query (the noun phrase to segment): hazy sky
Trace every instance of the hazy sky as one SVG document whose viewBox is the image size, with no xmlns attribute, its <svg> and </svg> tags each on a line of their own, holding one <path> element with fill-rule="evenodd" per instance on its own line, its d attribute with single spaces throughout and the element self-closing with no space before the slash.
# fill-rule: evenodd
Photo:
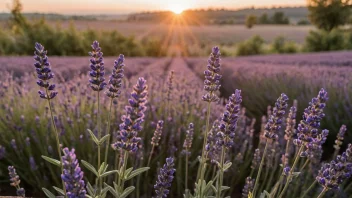
<svg viewBox="0 0 352 198">
<path fill-rule="evenodd" d="M 212 7 L 234 9 L 252 6 L 259 7 L 268 7 L 273 5 L 278 6 L 294 6 L 305 5 L 306 0 L 232 0 L 21 0 L 24 7 L 24 12 L 51 12 L 69 14 L 114 14 L 135 12 L 151 10 L 176 10 L 192 8 L 207 8 Z M 8 8 L 11 4 L 12 0 L 0 0 L 0 12 L 9 12 Z"/>
</svg>

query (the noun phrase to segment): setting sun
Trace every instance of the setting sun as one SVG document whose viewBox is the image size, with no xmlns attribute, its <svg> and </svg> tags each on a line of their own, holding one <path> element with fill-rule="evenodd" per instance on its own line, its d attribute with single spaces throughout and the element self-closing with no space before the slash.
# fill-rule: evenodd
<svg viewBox="0 0 352 198">
<path fill-rule="evenodd" d="M 170 7 L 169 5 L 169 10 L 175 13 L 176 14 L 180 14 L 187 8 L 185 6 L 179 5 L 171 5 Z"/>
</svg>

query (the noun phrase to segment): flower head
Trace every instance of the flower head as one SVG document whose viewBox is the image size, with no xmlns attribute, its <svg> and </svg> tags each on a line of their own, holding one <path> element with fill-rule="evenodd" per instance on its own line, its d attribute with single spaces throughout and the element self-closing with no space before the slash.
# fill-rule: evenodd
<svg viewBox="0 0 352 198">
<path fill-rule="evenodd" d="M 313 98 L 308 107 L 304 111 L 303 118 L 298 125 L 297 129 L 298 135 L 297 133 L 298 138 L 294 140 L 294 144 L 299 146 L 303 143 L 306 144 L 312 142 L 317 138 L 319 134 L 318 130 L 320 126 L 320 122 L 325 115 L 323 112 L 324 107 L 326 106 L 326 101 L 328 100 L 328 96 L 327 92 L 323 89 L 322 88 L 319 92 L 317 97 Z"/>
<path fill-rule="evenodd" d="M 170 101 L 171 101 L 171 96 L 173 88 L 173 81 L 174 75 L 174 71 L 171 71 L 169 76 L 168 78 L 167 87 L 168 85 L 167 96 L 167 100 Z"/>
<path fill-rule="evenodd" d="M 227 148 L 233 147 L 232 146 L 234 142 L 235 132 L 240 111 L 240 105 L 242 101 L 241 91 L 236 89 L 235 93 L 230 96 L 228 103 L 225 108 L 226 108 L 226 110 L 222 116 L 221 119 L 222 122 L 219 126 L 220 131 L 217 133 L 218 139 L 216 143 L 220 146 L 218 147 L 224 146 Z"/>
<path fill-rule="evenodd" d="M 336 138 L 334 147 L 337 152 L 340 150 L 340 147 L 343 143 L 344 137 L 347 130 L 346 125 L 342 125 L 340 128 L 338 135 L 337 133 L 337 138 Z"/>
<path fill-rule="evenodd" d="M 103 53 L 101 51 L 101 47 L 100 49 L 98 41 L 94 41 L 92 45 L 91 44 L 92 50 L 89 54 L 91 57 L 90 61 L 90 65 L 91 71 L 89 72 L 89 76 L 92 78 L 89 80 L 91 88 L 94 90 L 92 91 L 99 91 L 103 90 L 106 85 L 104 75 L 105 74 L 104 69 Z"/>
<path fill-rule="evenodd" d="M 266 125 L 265 126 L 264 133 L 265 137 L 269 139 L 276 140 L 278 139 L 278 132 L 280 131 L 282 122 L 283 120 L 283 116 L 285 115 L 285 111 L 288 105 L 287 103 L 288 101 L 288 97 L 283 92 L 280 97 L 277 100 L 274 107 L 273 112 L 270 116 L 268 121 Z"/>
<path fill-rule="evenodd" d="M 85 185 L 85 183 L 83 179 L 83 174 L 84 174 L 80 167 L 77 158 L 76 160 L 75 149 L 71 149 L 71 152 L 68 148 L 64 148 L 63 151 L 64 156 L 62 157 L 63 165 L 63 173 L 61 176 L 62 180 L 64 181 L 67 192 L 67 196 L 70 198 L 84 198 L 86 194 Z"/>
<path fill-rule="evenodd" d="M 184 141 L 183 146 L 184 150 L 183 151 L 186 155 L 190 155 L 190 150 L 192 146 L 193 137 L 194 131 L 194 124 L 192 123 L 190 123 L 187 131 L 186 132 L 186 137 Z"/>
<path fill-rule="evenodd" d="M 294 137 L 296 132 L 295 128 L 296 122 L 296 118 L 297 108 L 294 106 L 292 106 L 289 111 L 288 117 L 287 117 L 286 121 L 285 138 L 286 140 L 290 140 Z"/>
<path fill-rule="evenodd" d="M 157 125 L 156 129 L 152 138 L 151 144 L 155 146 L 158 146 L 159 144 L 159 142 L 161 138 L 163 127 L 164 122 L 161 120 L 159 120 L 157 124 Z"/>
<path fill-rule="evenodd" d="M 37 82 L 38 85 L 46 90 L 45 92 L 41 90 L 38 91 L 40 98 L 47 99 L 49 100 L 54 98 L 58 93 L 58 92 L 53 90 L 55 90 L 55 84 L 50 84 L 49 80 L 53 78 L 55 76 L 54 75 L 51 70 L 50 65 L 48 61 L 47 52 L 44 48 L 40 43 L 35 43 L 35 47 L 34 58 L 35 62 L 34 64 L 36 71 L 38 79 Z"/>
<path fill-rule="evenodd" d="M 154 187 L 156 194 L 155 198 L 166 198 L 169 193 L 169 189 L 174 178 L 174 174 L 176 170 L 174 167 L 175 166 L 174 161 L 175 160 L 171 157 L 166 159 L 166 162 L 160 170 L 158 175 L 156 183 L 154 186 Z"/>
<path fill-rule="evenodd" d="M 247 177 L 246 180 L 245 185 L 242 192 L 242 197 L 244 198 L 248 198 L 249 192 L 251 192 L 253 190 L 254 186 L 254 184 L 255 180 L 250 177 Z"/>
<path fill-rule="evenodd" d="M 10 183 L 11 181 L 10 185 L 14 187 L 16 187 L 17 190 L 16 193 L 18 196 L 25 197 L 25 190 L 22 188 L 20 188 L 20 182 L 21 182 L 19 177 L 17 173 L 15 168 L 13 166 L 9 166 L 8 168 L 10 179 Z"/>
<path fill-rule="evenodd" d="M 114 67 L 108 83 L 109 84 L 109 88 L 107 92 L 106 93 L 108 97 L 113 98 L 119 97 L 119 96 L 121 93 L 120 88 L 121 90 L 122 84 L 122 80 L 124 76 L 124 71 L 123 67 L 125 66 L 124 61 L 124 55 L 120 54 L 119 58 L 116 60 L 115 61 Z"/>
<path fill-rule="evenodd" d="M 208 92 L 202 96 L 204 101 L 212 102 L 216 102 L 219 100 L 218 96 L 213 92 L 215 92 L 219 90 L 221 86 L 220 84 L 220 80 L 222 76 L 219 74 L 221 65 L 220 62 L 220 55 L 221 55 L 220 51 L 218 47 L 214 47 L 210 56 L 208 60 L 207 70 L 204 73 L 205 77 L 204 86 L 204 90 Z"/>
<path fill-rule="evenodd" d="M 129 100 L 128 99 L 129 105 L 125 107 L 126 115 L 122 115 L 122 122 L 119 127 L 120 130 L 117 142 L 111 146 L 115 149 L 120 148 L 125 150 L 134 152 L 138 150 L 138 144 L 141 139 L 137 135 L 142 129 L 142 125 L 144 121 L 144 113 L 147 109 L 146 105 L 148 92 L 147 91 L 147 87 L 145 78 L 139 78 L 136 85 L 133 87 L 133 91 Z"/>
</svg>

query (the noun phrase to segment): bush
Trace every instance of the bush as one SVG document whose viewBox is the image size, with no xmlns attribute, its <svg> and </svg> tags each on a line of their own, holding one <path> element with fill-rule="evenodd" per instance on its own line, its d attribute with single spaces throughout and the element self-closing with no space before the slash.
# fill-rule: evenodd
<svg viewBox="0 0 352 198">
<path fill-rule="evenodd" d="M 239 56 L 244 56 L 262 54 L 263 52 L 263 47 L 264 41 L 260 36 L 256 35 L 248 40 L 243 42 L 238 45 L 236 54 Z"/>
<path fill-rule="evenodd" d="M 340 31 L 336 29 L 330 32 L 329 32 L 321 30 L 322 31 L 311 31 L 307 37 L 305 43 L 305 50 L 310 52 L 331 51 L 341 50 L 345 49 L 344 34 Z"/>
<path fill-rule="evenodd" d="M 274 40 L 274 41 L 272 45 L 272 51 L 275 53 L 280 53 L 278 54 L 285 53 L 296 53 L 298 50 L 296 44 L 293 42 L 286 41 L 284 37 L 280 36 Z"/>
</svg>

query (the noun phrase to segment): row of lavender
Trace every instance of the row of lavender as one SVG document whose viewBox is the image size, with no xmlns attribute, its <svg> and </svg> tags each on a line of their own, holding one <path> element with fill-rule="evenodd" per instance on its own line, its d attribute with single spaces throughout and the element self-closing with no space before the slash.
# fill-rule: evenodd
<svg viewBox="0 0 352 198">
<path fill-rule="evenodd" d="M 293 102 L 288 114 L 288 96 L 281 94 L 274 107 L 268 107 L 266 115 L 261 118 L 261 122 L 246 117 L 246 109 L 240 107 L 244 93 L 237 89 L 228 100 L 220 100 L 218 92 L 220 88 L 220 79 L 226 77 L 220 75 L 220 51 L 215 47 L 208 61 L 204 84 L 182 59 L 165 60 L 149 66 L 137 74 L 145 78 L 133 76 L 127 81 L 124 75 L 125 62 L 123 56 L 116 60 L 109 82 L 104 79 L 104 61 L 98 42 L 92 44 L 90 80 L 88 85 L 87 76 L 76 76 L 67 82 L 56 85 L 49 83 L 53 77 L 44 48 L 40 44 L 36 45 L 36 65 L 39 81 L 36 83 L 44 89 L 38 94 L 48 102 L 39 105 L 32 75 L 27 75 L 14 80 L 9 73 L 2 83 L 1 136 L 0 168 L 3 174 L 9 164 L 14 166 L 9 168 L 12 185 L 16 187 L 18 195 L 24 195 L 24 190 L 20 184 L 15 168 L 23 180 L 26 189 L 39 189 L 45 186 L 44 193 L 49 197 L 61 194 L 70 197 L 103 197 L 107 196 L 124 197 L 128 196 L 135 197 L 179 197 L 182 193 L 187 197 L 222 197 L 229 195 L 237 197 L 239 192 L 244 197 L 303 197 L 322 196 L 327 193 L 339 197 L 348 195 L 351 186 L 346 179 L 351 175 L 352 158 L 351 146 L 340 156 L 346 126 L 341 128 L 335 147 L 334 161 L 321 167 L 322 146 L 326 140 L 329 131 L 320 129 L 320 122 L 326 116 L 323 112 L 327 98 L 327 92 L 322 89 L 305 110 L 302 121 L 296 127 L 297 101 Z M 254 134 L 260 134 L 258 149 L 255 143 Z M 261 124 L 261 130 L 256 132 L 255 127 L 256 122 Z M 207 93 L 202 96 L 203 85 Z M 61 168 L 61 179 L 59 175 L 58 168 Z M 102 95 L 105 88 L 106 96 Z M 51 185 L 59 186 L 52 189 Z"/>
</svg>

